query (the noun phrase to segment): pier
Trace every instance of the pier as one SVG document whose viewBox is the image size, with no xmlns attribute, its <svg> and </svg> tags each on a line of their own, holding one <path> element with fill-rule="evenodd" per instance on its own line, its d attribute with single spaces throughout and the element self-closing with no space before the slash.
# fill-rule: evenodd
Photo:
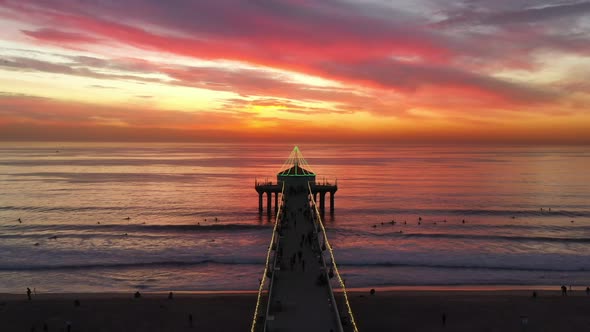
<svg viewBox="0 0 590 332">
<path fill-rule="evenodd" d="M 333 184 L 326 181 L 317 182 L 315 173 L 309 169 L 309 166 L 296 146 L 289 157 L 284 164 L 282 170 L 277 175 L 277 182 L 267 181 L 255 181 L 255 189 L 258 194 L 258 198 L 259 213 L 263 214 L 263 197 L 266 193 L 267 203 L 266 202 L 267 214 L 272 214 L 272 199 L 274 193 L 274 213 L 278 212 L 279 196 L 282 191 L 282 185 L 285 180 L 290 188 L 311 186 L 311 190 L 314 202 L 319 202 L 319 212 L 325 214 L 325 204 L 326 194 L 329 193 L 330 203 L 330 213 L 334 213 L 335 205 L 335 194 L 338 189 L 337 181 Z"/>
<path fill-rule="evenodd" d="M 264 275 L 261 281 L 251 332 L 296 331 L 340 332 L 358 331 L 347 298 L 343 280 L 340 276 L 321 218 L 325 205 L 325 195 L 330 192 L 330 211 L 334 212 L 334 195 L 337 189 L 337 184 L 322 183 L 318 185 L 315 181 L 316 175 L 311 170 L 296 146 L 281 171 L 277 175 L 277 183 L 256 182 L 256 190 L 259 195 L 259 209 L 262 214 L 262 194 L 267 193 L 267 213 L 271 211 L 272 194 L 274 193 L 276 218 L 267 255 Z M 344 303 L 336 303 L 332 287 L 332 280 L 337 280 L 343 291 Z"/>
</svg>

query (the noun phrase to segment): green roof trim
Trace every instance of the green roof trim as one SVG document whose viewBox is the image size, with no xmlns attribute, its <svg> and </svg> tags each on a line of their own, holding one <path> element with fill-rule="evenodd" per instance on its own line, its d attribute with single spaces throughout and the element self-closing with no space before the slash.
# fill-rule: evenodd
<svg viewBox="0 0 590 332">
<path fill-rule="evenodd" d="M 281 169 L 283 169 L 276 175 L 281 176 L 315 176 L 315 173 L 311 169 L 309 165 L 302 155 L 298 147 L 296 145 L 283 165 Z"/>
</svg>

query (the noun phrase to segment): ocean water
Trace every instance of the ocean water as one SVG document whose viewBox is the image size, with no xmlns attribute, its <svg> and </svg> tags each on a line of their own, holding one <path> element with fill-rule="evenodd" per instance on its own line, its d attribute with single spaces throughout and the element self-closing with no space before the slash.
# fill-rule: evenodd
<svg viewBox="0 0 590 332">
<path fill-rule="evenodd" d="M 258 196 L 254 189 L 255 180 L 273 180 L 294 146 L 282 144 L 257 145 L 222 144 L 0 143 L 0 292 L 21 292 L 28 286 L 39 292 L 163 291 L 256 290 L 272 230 L 273 217 L 258 214 Z M 590 153 L 587 147 L 515 147 L 343 145 L 304 144 L 299 147 L 320 181 L 338 182 L 334 215 L 326 214 L 324 220 L 339 265 L 348 287 L 439 285 L 587 285 L 590 281 Z"/>
</svg>

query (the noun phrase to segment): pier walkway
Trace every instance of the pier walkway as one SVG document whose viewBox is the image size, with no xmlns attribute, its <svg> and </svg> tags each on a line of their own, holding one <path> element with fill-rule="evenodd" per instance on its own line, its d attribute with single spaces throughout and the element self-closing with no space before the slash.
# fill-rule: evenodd
<svg viewBox="0 0 590 332">
<path fill-rule="evenodd" d="M 269 293 L 268 315 L 266 319 L 266 331 L 310 331 L 333 332 L 342 331 L 338 311 L 328 279 L 328 272 L 324 263 L 317 231 L 313 221 L 308 195 L 305 190 L 286 195 L 282 219 L 278 229 L 279 237 L 275 258 L 274 270 Z"/>
</svg>

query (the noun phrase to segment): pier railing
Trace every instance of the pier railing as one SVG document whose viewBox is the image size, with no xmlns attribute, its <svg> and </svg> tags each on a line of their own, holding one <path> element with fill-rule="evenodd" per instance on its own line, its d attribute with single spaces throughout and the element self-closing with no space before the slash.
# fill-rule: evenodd
<svg viewBox="0 0 590 332">
<path fill-rule="evenodd" d="M 268 327 L 267 323 L 266 323 L 271 311 L 271 306 L 270 299 L 272 299 L 272 295 L 274 282 L 275 278 L 275 273 L 277 273 L 277 265 L 279 261 L 278 255 L 280 246 L 280 240 L 281 236 L 279 234 L 274 243 L 271 243 L 271 247 L 274 248 L 274 257 L 271 271 L 272 275 L 270 276 L 270 280 L 268 288 L 268 298 L 269 300 L 266 308 L 265 317 L 265 322 L 263 332 L 266 332 Z M 284 199 L 283 198 L 278 210 L 276 220 L 276 224 L 282 223 L 281 216 L 282 208 L 284 203 Z M 278 232 L 275 226 L 275 232 L 278 233 Z M 283 190 L 284 193 L 284 187 Z"/>
<path fill-rule="evenodd" d="M 275 222 L 274 226 L 269 247 L 267 252 L 265 266 L 262 277 L 260 281 L 256 304 L 252 323 L 251 332 L 256 332 L 256 327 L 259 317 L 259 310 L 263 292 L 267 277 L 271 254 L 275 245 L 275 240 L 277 233 L 277 228 L 280 222 L 279 218 L 281 214 L 281 209 L 283 204 L 280 204 L 278 211 L 276 215 Z M 284 191 L 285 187 L 283 182 L 282 188 L 281 195 L 284 195 Z M 275 256 L 274 262 L 276 265 L 276 251 Z M 266 309 L 266 313 L 268 316 L 268 306 Z M 269 291 L 269 299 L 270 297 L 270 289 Z M 274 265 L 273 267 L 273 274 L 274 272 Z M 280 200 L 283 202 L 285 200 Z M 272 283 L 272 278 L 270 278 Z"/>
<path fill-rule="evenodd" d="M 353 328 L 354 332 L 358 332 L 358 330 L 351 307 L 349 302 L 348 297 L 346 290 L 345 284 L 341 276 L 334 256 L 333 249 L 328 240 L 325 228 L 322 221 L 321 215 L 315 203 L 315 200 L 311 199 L 313 211 L 316 218 L 314 218 L 321 229 L 323 236 L 324 243 L 326 247 L 329 252 L 333 268 L 336 276 L 342 289 L 343 296 L 348 313 L 348 317 Z M 328 283 L 330 288 L 330 292 L 332 296 L 332 300 L 336 308 L 337 308 L 336 302 L 334 301 L 333 292 L 328 277 Z M 308 184 L 310 197 L 313 197 L 313 192 L 310 184 Z M 339 317 L 339 313 L 337 312 L 337 316 Z M 322 253 L 322 260 L 323 258 L 323 251 Z M 325 268 L 325 260 L 324 263 Z"/>
<path fill-rule="evenodd" d="M 337 322 L 337 326 L 340 332 L 343 332 L 342 322 L 340 316 L 337 303 L 335 299 L 332 287 L 328 270 L 323 252 L 323 246 L 320 241 L 320 237 L 317 236 L 316 240 L 321 259 L 322 265 L 323 273 L 325 273 L 326 282 L 334 315 L 335 315 Z M 318 226 L 319 221 L 314 217 L 313 218 L 315 234 L 318 236 L 320 232 L 324 233 Z M 315 202 L 312 195 L 310 189 L 310 208 L 312 215 L 315 215 Z"/>
</svg>

